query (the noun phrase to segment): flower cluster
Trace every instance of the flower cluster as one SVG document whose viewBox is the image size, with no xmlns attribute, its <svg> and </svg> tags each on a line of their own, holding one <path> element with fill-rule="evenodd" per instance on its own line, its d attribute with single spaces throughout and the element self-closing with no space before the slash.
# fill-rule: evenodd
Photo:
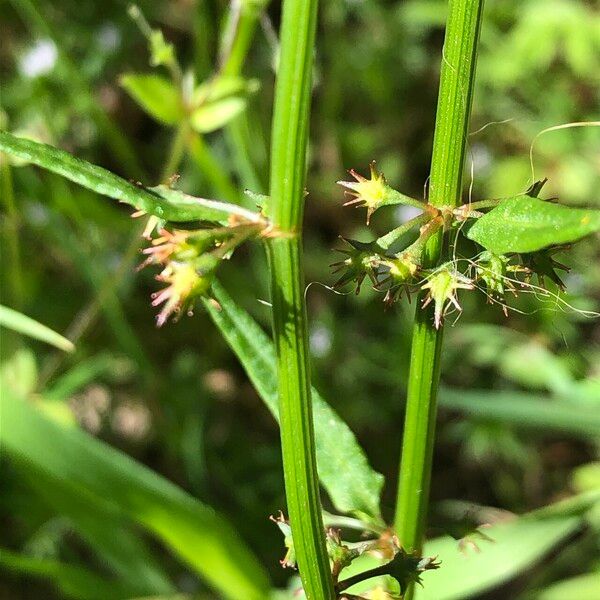
<svg viewBox="0 0 600 600">
<path fill-rule="evenodd" d="M 420 293 L 422 308 L 432 307 L 432 318 L 436 328 L 440 327 L 445 316 L 454 311 L 462 311 L 457 295 L 459 291 L 477 289 L 483 292 L 489 302 L 500 305 L 507 315 L 506 293 L 516 294 L 523 289 L 553 296 L 543 288 L 547 279 L 563 290 L 564 285 L 556 270 L 569 270 L 552 256 L 566 246 L 553 246 L 527 253 L 511 252 L 499 254 L 484 249 L 473 259 L 455 258 L 437 266 L 428 264 L 428 250 L 431 238 L 438 237 L 438 245 L 444 232 L 450 232 L 452 254 L 456 257 L 464 238 L 468 237 L 469 226 L 502 203 L 504 199 L 479 201 L 454 208 L 449 206 L 439 207 L 408 197 L 390 187 L 382 173 L 371 162 L 371 175 L 369 180 L 351 169 L 355 182 L 338 181 L 353 198 L 343 205 L 365 206 L 367 210 L 367 225 L 375 211 L 384 206 L 395 204 L 405 204 L 422 209 L 422 213 L 374 241 L 366 242 L 342 238 L 347 247 L 341 250 L 346 258 L 331 265 L 338 276 L 333 287 L 340 288 L 354 281 L 357 294 L 367 276 L 376 291 L 383 292 L 385 305 L 393 304 L 405 293 L 409 299 L 413 292 Z M 536 198 L 544 183 L 545 179 L 531 187 L 522 198 Z M 533 275 L 537 276 L 539 286 L 534 286 L 531 282 Z"/>
<path fill-rule="evenodd" d="M 150 265 L 160 265 L 162 269 L 155 279 L 167 285 L 161 290 L 152 294 L 152 306 L 162 306 L 157 318 L 157 325 L 161 326 L 173 315 L 178 315 L 183 312 L 190 314 L 195 300 L 209 295 L 216 271 L 222 260 L 228 259 L 238 246 L 251 237 L 261 234 L 264 230 L 264 222 L 250 222 L 236 217 L 230 219 L 227 225 L 208 226 L 193 230 L 173 229 L 162 228 L 158 232 L 158 237 L 151 240 L 151 245 L 142 251 L 146 257 L 140 268 Z"/>
<path fill-rule="evenodd" d="M 407 552 L 401 545 L 396 535 L 389 529 L 363 522 L 358 519 L 349 519 L 354 521 L 353 530 L 358 525 L 364 526 L 364 536 L 371 537 L 365 541 L 349 542 L 342 540 L 342 530 L 328 526 L 324 531 L 327 551 L 334 585 L 340 599 L 394 598 L 399 597 L 375 584 L 367 596 L 349 594 L 345 591 L 360 582 L 367 581 L 387 575 L 396 579 L 402 594 L 410 583 L 421 583 L 421 576 L 425 571 L 437 569 L 440 564 L 435 557 L 425 557 L 413 552 Z M 280 564 L 285 568 L 296 568 L 296 557 L 290 524 L 281 511 L 278 516 L 269 518 L 278 526 L 284 537 L 286 553 Z M 341 572 L 363 554 L 368 554 L 383 562 L 380 566 L 361 572 L 350 577 L 340 579 Z M 336 516 L 325 513 L 324 517 L 336 520 Z"/>
<path fill-rule="evenodd" d="M 359 207 L 363 206 L 367 208 L 367 226 L 370 222 L 370 219 L 373 213 L 378 209 L 384 206 L 401 204 L 413 206 L 419 208 L 423 208 L 424 203 L 420 201 L 404 195 L 390 187 L 387 182 L 383 173 L 377 171 L 374 160 L 370 165 L 370 176 L 369 180 L 352 169 L 348 172 L 357 181 L 338 181 L 337 183 L 347 189 L 346 194 L 352 198 L 345 203 L 344 206 L 355 206 Z"/>
</svg>

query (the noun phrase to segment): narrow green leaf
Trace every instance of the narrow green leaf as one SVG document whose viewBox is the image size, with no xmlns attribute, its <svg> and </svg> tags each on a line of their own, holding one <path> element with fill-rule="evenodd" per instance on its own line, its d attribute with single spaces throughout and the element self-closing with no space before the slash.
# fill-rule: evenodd
<svg viewBox="0 0 600 600">
<path fill-rule="evenodd" d="M 313 388 L 312 395 L 318 469 L 321 481 L 338 511 L 358 514 L 378 523 L 382 522 L 379 505 L 384 478 L 371 468 L 363 451 L 349 428 Z M 209 302 L 204 303 L 213 320 L 242 364 L 252 383 L 274 417 L 278 419 L 277 373 L 273 343 L 249 314 L 237 305 L 219 284 L 215 282 L 212 289 L 221 309 L 216 308 Z"/>
<path fill-rule="evenodd" d="M 226 224 L 229 216 L 233 214 L 255 223 L 261 219 L 261 215 L 257 212 L 252 211 L 235 204 L 209 199 L 201 198 L 187 194 L 181 191 L 169 188 L 161 185 L 150 189 L 158 194 L 173 206 L 177 206 L 183 216 L 186 212 L 191 218 L 186 220 L 194 220 L 211 221 Z"/>
<path fill-rule="evenodd" d="M 574 242 L 591 233 L 600 231 L 600 210 L 574 208 L 522 195 L 504 201 L 488 213 L 479 218 L 468 231 L 467 236 L 485 248 L 497 254 L 516 252 L 523 253 L 534 252 L 550 246 Z"/>
<path fill-rule="evenodd" d="M 33 319 L 19 312 L 4 306 L 0 305 L 0 327 L 6 327 L 31 338 L 47 343 L 66 352 L 72 352 L 75 348 L 72 342 L 55 331 Z"/>
<path fill-rule="evenodd" d="M 66 429 L 47 419 L 4 386 L 0 395 L 3 422 L 0 432 L 0 442 L 5 453 L 33 466 L 69 488 L 73 493 L 105 502 L 151 532 L 225 597 L 234 600 L 261 600 L 266 597 L 269 586 L 267 578 L 259 564 L 227 522 L 211 508 L 202 504 L 174 485 L 115 449 L 74 428 Z"/>
<path fill-rule="evenodd" d="M 597 406 L 578 403 L 540 398 L 527 393 L 507 391 L 493 392 L 482 390 L 458 390 L 444 389 L 440 391 L 439 405 L 448 409 L 457 410 L 472 417 L 511 424 L 518 427 L 565 433 L 585 438 L 600 438 L 600 413 Z"/>
<path fill-rule="evenodd" d="M 131 597 L 131 589 L 117 581 L 110 581 L 99 576 L 84 568 L 71 565 L 51 559 L 33 557 L 14 553 L 3 548 L 0 551 L 0 566 L 10 571 L 51 580 L 59 589 L 65 597 L 72 598 L 76 600 L 123 600 Z"/>
<path fill-rule="evenodd" d="M 101 353 L 88 359 L 80 361 L 46 388 L 44 392 L 44 396 L 46 400 L 62 400 L 67 399 L 73 394 L 80 390 L 93 381 L 108 373 L 118 368 L 118 360 L 114 357 L 108 354 Z"/>
<path fill-rule="evenodd" d="M 6 132 L 0 132 L 0 151 L 13 155 L 64 177 L 88 189 L 128 204 L 137 209 L 156 216 L 167 221 L 182 222 L 200 220 L 215 220 L 215 207 L 221 219 L 231 211 L 219 209 L 236 206 L 193 197 L 162 186 L 152 188 L 135 185 L 100 167 L 87 162 L 57 148 L 14 136 Z M 213 203 L 221 206 L 216 208 Z"/>
<path fill-rule="evenodd" d="M 175 589 L 140 537 L 134 533 L 125 516 L 108 503 L 89 494 L 74 494 L 68 482 L 49 476 L 29 463 L 22 463 L 17 460 L 15 464 L 19 467 L 19 472 L 36 495 L 46 502 L 55 513 L 68 518 L 71 525 L 97 556 L 100 564 L 107 567 L 118 576 L 121 581 L 129 587 L 131 595 L 136 597 L 164 593 L 173 593 Z"/>
<path fill-rule="evenodd" d="M 120 84 L 137 103 L 141 106 L 143 110 L 156 120 L 166 125 L 175 125 L 185 118 L 185 113 L 179 92 L 169 79 L 155 74 L 123 74 L 120 79 Z"/>
<path fill-rule="evenodd" d="M 415 597 L 419 600 L 458 600 L 477 597 L 482 593 L 520 574 L 540 560 L 554 547 L 564 540 L 581 526 L 582 519 L 577 517 L 561 516 L 544 519 L 528 516 L 493 526 L 485 530 L 485 535 L 493 539 L 493 542 L 475 540 L 480 552 L 466 550 L 466 555 L 459 549 L 458 542 L 450 537 L 438 538 L 425 543 L 423 552 L 425 556 L 437 556 L 442 565 L 439 570 L 427 572 L 423 577 L 423 588 L 417 587 Z"/>
</svg>

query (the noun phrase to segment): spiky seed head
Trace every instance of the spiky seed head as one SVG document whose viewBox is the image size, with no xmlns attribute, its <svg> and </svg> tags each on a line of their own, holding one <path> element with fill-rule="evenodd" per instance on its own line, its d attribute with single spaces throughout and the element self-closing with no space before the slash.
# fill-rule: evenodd
<svg viewBox="0 0 600 600">
<path fill-rule="evenodd" d="M 348 171 L 356 181 L 339 181 L 336 183 L 347 189 L 346 194 L 352 198 L 352 199 L 344 203 L 344 206 L 365 206 L 367 209 L 367 225 L 369 224 L 371 216 L 379 207 L 383 205 L 390 192 L 390 189 L 383 174 L 377 171 L 374 160 L 370 165 L 370 176 L 369 180 L 352 169 Z"/>
<path fill-rule="evenodd" d="M 471 280 L 454 269 L 448 264 L 441 266 L 427 278 L 421 289 L 429 291 L 423 303 L 422 308 L 427 307 L 432 301 L 434 304 L 434 323 L 436 328 L 440 328 L 444 316 L 451 306 L 460 311 L 462 310 L 457 297 L 457 290 L 462 289 L 473 289 L 474 286 Z"/>
</svg>

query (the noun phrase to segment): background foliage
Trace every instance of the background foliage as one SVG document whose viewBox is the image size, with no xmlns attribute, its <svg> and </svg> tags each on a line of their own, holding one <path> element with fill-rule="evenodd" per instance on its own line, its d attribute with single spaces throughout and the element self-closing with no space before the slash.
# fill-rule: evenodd
<svg viewBox="0 0 600 600">
<path fill-rule="evenodd" d="M 38 471 L 28 459 L 4 462 L 2 592 L 6 597 L 75 596 L 102 583 L 84 579 L 93 573 L 116 576 L 123 597 L 181 592 L 211 595 L 185 551 L 172 549 L 185 545 L 148 506 L 164 506 L 164 493 L 180 508 L 183 530 L 191 495 L 218 509 L 268 568 L 271 581 L 283 588 L 290 574 L 277 565 L 283 553 L 280 533 L 266 518 L 285 506 L 277 427 L 204 309 L 157 330 L 148 297 L 155 287 L 150 269 L 136 274 L 140 228 L 127 209 L 43 172 L 2 160 L 2 304 L 21 311 L 75 341 L 76 350 L 69 354 L 3 329 L 2 375 L 12 393 L 27 396 L 56 421 L 74 424 L 129 455 L 189 493 L 180 495 L 149 479 L 146 497 L 128 500 L 128 515 L 110 501 L 120 490 L 98 488 L 95 498 L 77 495 L 77 473 L 65 484 L 65 465 L 55 464 L 54 476 Z M 522 513 L 579 492 L 598 488 L 598 423 L 593 419 L 600 407 L 600 323 L 570 311 L 544 308 L 533 295 L 519 300 L 507 318 L 475 297 L 464 297 L 462 319 L 446 332 L 439 438 L 434 465 L 430 535 L 464 534 L 448 501 L 455 500 Z M 421 198 L 429 167 L 446 3 L 424 0 L 397 2 L 323 2 L 318 36 L 306 214 L 306 281 L 330 285 L 337 235 L 365 238 L 364 213 L 341 208 L 342 193 L 334 184 L 349 166 L 364 171 L 374 158 L 392 185 Z M 118 84 L 123 73 L 149 73 L 147 43 L 121 2 L 85 3 L 15 0 L 2 2 L 3 45 L 0 51 L 2 128 L 54 144 L 135 181 L 154 186 L 163 179 L 174 130 L 150 118 Z M 484 17 L 469 152 L 473 199 L 522 193 L 530 179 L 529 148 L 542 129 L 565 122 L 598 120 L 600 113 L 600 3 L 593 1 L 489 1 Z M 390 521 L 402 421 L 412 307 L 403 302 L 384 312 L 379 295 L 366 289 L 360 296 L 334 294 L 320 284 L 308 287 L 314 384 L 355 432 L 376 470 L 386 475 L 382 512 Z M 268 7 L 242 71 L 256 81 L 240 126 L 208 132 L 179 167 L 179 189 L 207 197 L 239 200 L 238 188 L 265 192 L 275 57 L 273 36 L 278 27 L 279 4 Z M 551 132 L 535 140 L 535 175 L 550 178 L 544 193 L 565 202 L 600 208 L 600 133 L 593 127 Z M 200 82 L 212 73 L 219 50 L 219 30 L 229 8 L 225 2 L 183 0 L 139 3 L 150 24 L 160 27 Z M 579 575 L 578 589 L 598 581 L 599 513 L 589 515 L 590 527 L 564 530 L 576 539 L 490 597 L 568 597 L 568 579 Z M 222 270 L 223 285 L 262 325 L 268 327 L 267 276 L 263 252 L 259 246 L 247 248 Z M 597 236 L 579 243 L 566 259 L 573 271 L 565 276 L 569 302 L 581 309 L 600 311 L 600 251 Z M 373 218 L 375 226 L 402 220 L 406 214 L 389 208 Z M 44 435 L 49 432 L 34 419 L 26 430 Z M 107 522 L 118 537 L 106 535 Z M 258 577 L 249 565 L 248 579 Z"/>
</svg>

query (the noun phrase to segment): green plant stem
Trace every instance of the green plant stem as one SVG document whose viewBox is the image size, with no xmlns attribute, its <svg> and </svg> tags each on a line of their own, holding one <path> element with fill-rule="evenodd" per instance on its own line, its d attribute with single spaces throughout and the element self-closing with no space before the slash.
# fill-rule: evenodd
<svg viewBox="0 0 600 600">
<path fill-rule="evenodd" d="M 222 37 L 221 55 L 220 60 L 221 64 L 219 69 L 222 74 L 234 76 L 239 75 L 251 44 L 255 31 L 259 15 L 269 0 L 242 0 L 238 2 L 232 2 L 227 18 Z"/>
<path fill-rule="evenodd" d="M 10 274 L 7 280 L 11 288 L 11 297 L 12 305 L 17 308 L 21 308 L 24 298 L 24 290 L 21 265 L 21 254 L 19 240 L 20 219 L 15 203 L 12 174 L 7 158 L 0 158 L 0 188 L 2 198 L 2 202 L 6 211 L 6 215 L 3 228 L 4 229 L 7 249 L 7 253 L 9 257 L 9 269 Z"/>
<path fill-rule="evenodd" d="M 188 138 L 188 151 L 201 172 L 219 197 L 230 202 L 236 203 L 240 203 L 240 195 L 228 174 L 223 168 L 221 164 L 215 157 L 202 135 L 192 131 Z"/>
<path fill-rule="evenodd" d="M 442 329 L 435 330 L 431 310 L 421 310 L 422 293 L 417 305 L 413 332 L 405 424 L 395 521 L 395 528 L 401 544 L 408 551 L 421 552 L 425 528 L 428 502 L 435 431 L 436 405 L 442 345 Z M 472 99 L 483 0 L 450 0 L 443 55 L 430 180 L 430 203 L 437 207 L 447 205 L 456 206 L 460 203 L 465 152 Z M 438 263 L 442 255 L 443 235 L 441 231 L 431 238 L 427 248 L 427 267 Z M 413 587 L 406 592 L 405 599 L 413 598 Z"/>
<path fill-rule="evenodd" d="M 310 381 L 307 324 L 302 267 L 302 246 L 301 238 L 312 71 L 317 12 L 317 0 L 284 0 L 281 30 L 281 59 L 276 85 L 272 131 L 270 188 L 272 219 L 276 234 L 267 244 L 271 276 L 271 292 L 273 307 L 273 331 L 277 355 L 280 425 L 286 497 L 297 561 L 305 592 L 308 600 L 331 600 L 335 598 L 328 557 L 325 545 L 317 472 Z"/>
<path fill-rule="evenodd" d="M 228 14 L 221 37 L 221 60 L 220 73 L 227 76 L 234 77 L 241 76 L 245 60 L 248 54 L 258 21 L 269 0 L 246 0 L 239 2 L 231 2 Z M 233 161 L 238 175 L 243 185 L 253 191 L 262 193 L 265 188 L 265 178 L 260 176 L 257 167 L 264 166 L 264 161 L 259 160 L 267 155 L 264 145 L 264 136 L 260 135 L 261 131 L 256 131 L 252 135 L 251 128 L 250 116 L 247 110 L 228 123 L 225 129 L 226 140 L 232 154 Z"/>
<path fill-rule="evenodd" d="M 169 179 L 176 174 L 184 155 L 188 138 L 190 134 L 189 124 L 185 121 L 182 121 L 176 130 L 172 140 L 167 160 L 163 169 L 161 177 L 161 183 L 167 184 Z"/>
<path fill-rule="evenodd" d="M 376 244 L 386 251 L 404 235 L 414 228 L 419 227 L 431 220 L 431 216 L 427 213 L 422 214 L 417 216 L 404 223 L 376 240 Z"/>
</svg>

